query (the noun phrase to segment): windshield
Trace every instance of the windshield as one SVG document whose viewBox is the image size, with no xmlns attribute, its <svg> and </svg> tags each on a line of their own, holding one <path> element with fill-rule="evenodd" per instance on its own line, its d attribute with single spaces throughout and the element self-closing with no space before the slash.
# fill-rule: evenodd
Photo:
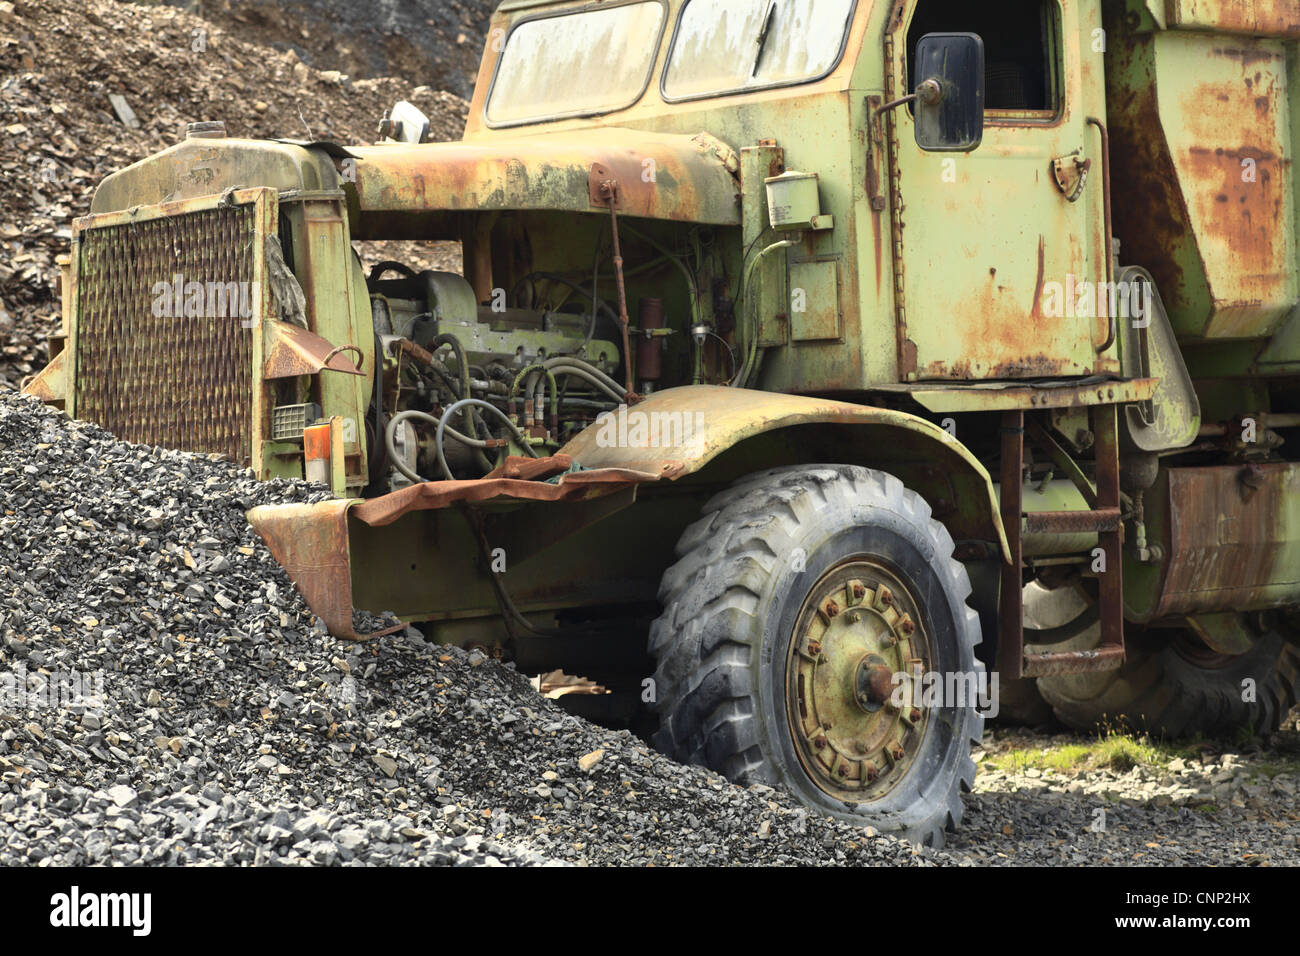
<svg viewBox="0 0 1300 956">
<path fill-rule="evenodd" d="M 505 125 L 561 116 L 590 115 L 625 108 L 638 100 L 648 84 L 664 26 L 665 6 L 657 0 L 521 21 L 508 35 L 489 97 L 485 118 L 493 125 Z"/>
<path fill-rule="evenodd" d="M 682 12 L 663 85 L 664 96 L 675 99 L 739 91 L 815 79 L 829 73 L 840 57 L 854 0 L 689 0 Z"/>
</svg>

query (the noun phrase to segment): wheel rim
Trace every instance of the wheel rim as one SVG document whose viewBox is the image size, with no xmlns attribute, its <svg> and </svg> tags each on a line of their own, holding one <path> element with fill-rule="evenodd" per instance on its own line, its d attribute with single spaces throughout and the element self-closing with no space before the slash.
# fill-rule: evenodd
<svg viewBox="0 0 1300 956">
<path fill-rule="evenodd" d="M 931 654 L 923 618 L 913 593 L 896 572 L 874 557 L 862 556 L 848 559 L 826 573 L 810 591 L 797 617 L 787 654 L 786 709 L 791 734 L 800 763 L 811 782 L 828 795 L 851 804 L 874 802 L 898 784 L 913 764 L 924 738 L 929 716 L 919 678 L 930 672 Z"/>
</svg>

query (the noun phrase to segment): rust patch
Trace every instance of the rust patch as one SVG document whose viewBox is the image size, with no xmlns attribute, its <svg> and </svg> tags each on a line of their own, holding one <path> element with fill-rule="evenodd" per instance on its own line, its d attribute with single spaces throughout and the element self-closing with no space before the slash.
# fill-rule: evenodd
<svg viewBox="0 0 1300 956">
<path fill-rule="evenodd" d="M 249 522 L 262 538 L 275 559 L 284 568 L 312 611 L 321 618 L 332 635 L 350 640 L 365 640 L 400 630 L 406 625 L 400 625 L 369 635 L 358 635 L 353 624 L 353 598 L 347 521 L 351 500 L 334 500 L 315 505 L 284 505 L 253 508 L 248 514 Z"/>
<path fill-rule="evenodd" d="M 466 480 L 427 482 L 357 504 L 352 509 L 352 516 L 371 526 L 389 525 L 411 511 L 442 509 L 458 503 L 474 504 L 493 500 L 540 501 L 582 500 L 600 497 L 644 482 L 660 480 L 661 475 L 619 468 L 603 468 L 565 474 L 555 483 L 511 477 L 500 477 Z M 557 460 L 510 459 L 502 473 L 541 474 L 565 471 Z"/>
<path fill-rule="evenodd" d="M 702 151 L 691 137 L 617 129 L 598 129 L 563 135 L 534 136 L 523 139 L 424 144 L 416 146 L 387 145 L 355 148 L 357 163 L 354 186 L 359 213 L 417 213 L 522 209 L 591 212 L 607 207 L 602 197 L 598 203 L 590 192 L 594 166 L 599 168 L 602 179 L 619 180 L 621 212 L 629 216 L 726 225 L 739 225 L 738 183 L 716 152 Z"/>
<path fill-rule="evenodd" d="M 1167 14 L 1169 28 L 1186 27 L 1215 30 L 1219 32 L 1279 36 L 1300 36 L 1300 20 L 1296 13 L 1295 0 L 1166 0 Z"/>
<path fill-rule="evenodd" d="M 1232 466 L 1174 469 L 1170 471 L 1166 539 L 1169 562 L 1155 616 L 1264 608 L 1294 602 L 1300 595 L 1300 566 L 1288 558 L 1287 526 L 1283 520 L 1289 496 L 1300 493 L 1300 467 L 1292 464 L 1266 464 L 1246 467 Z"/>
<path fill-rule="evenodd" d="M 1276 53 L 1260 49 L 1216 47 L 1211 52 L 1212 56 L 1228 59 L 1239 62 L 1244 66 L 1262 62 L 1270 62 L 1276 59 Z"/>
<path fill-rule="evenodd" d="M 262 378 L 269 380 L 319 374 L 323 370 L 355 375 L 364 374 L 349 355 L 321 336 L 300 327 L 276 320 L 267 320 L 264 324 L 268 342 Z M 348 350 L 360 351 L 354 346 L 347 346 Z"/>
<path fill-rule="evenodd" d="M 881 289 L 882 273 L 882 214 L 878 212 L 873 212 L 872 219 L 874 266 L 875 287 L 878 293 Z"/>
<path fill-rule="evenodd" d="M 1037 271 L 1035 287 L 1030 313 L 1036 319 L 1042 319 L 1042 296 L 1045 278 L 1046 252 L 1045 237 L 1040 234 L 1037 252 Z M 995 278 L 996 270 L 992 270 L 990 276 Z"/>
<path fill-rule="evenodd" d="M 1168 151 L 1157 103 L 1154 76 L 1137 89 L 1117 86 L 1108 75 L 1107 98 L 1112 105 L 1114 118 L 1110 125 L 1113 154 L 1126 157 L 1125 161 L 1112 164 L 1112 195 L 1115 234 L 1119 237 L 1126 261 L 1141 263 L 1151 274 L 1171 313 L 1186 308 L 1189 301 L 1179 256 L 1187 244 L 1189 232 L 1186 213 L 1177 186 L 1177 172 Z M 1114 73 L 1133 72 L 1135 61 L 1152 59 L 1152 39 L 1138 38 L 1115 54 L 1123 60 Z"/>
<path fill-rule="evenodd" d="M 918 352 L 916 343 L 910 339 L 904 337 L 900 339 L 899 352 L 900 375 L 904 376 L 917 372 Z"/>
</svg>

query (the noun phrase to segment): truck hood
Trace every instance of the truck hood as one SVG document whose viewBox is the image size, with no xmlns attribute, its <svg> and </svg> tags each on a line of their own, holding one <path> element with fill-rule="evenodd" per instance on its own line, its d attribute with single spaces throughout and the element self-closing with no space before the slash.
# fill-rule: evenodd
<svg viewBox="0 0 1300 956">
<path fill-rule="evenodd" d="M 390 144 L 348 149 L 355 162 L 355 198 L 360 214 L 450 211 L 537 210 L 584 213 L 598 212 L 608 208 L 598 189 L 602 180 L 618 180 L 618 212 L 629 216 L 720 225 L 740 225 L 739 158 L 731 148 L 708 134 L 687 135 L 651 133 L 617 127 L 507 139 L 414 145 Z"/>
<path fill-rule="evenodd" d="M 739 158 L 733 149 L 705 132 L 692 136 L 607 128 L 484 141 L 342 147 L 332 143 L 230 138 L 190 138 L 107 177 L 95 191 L 92 214 L 219 194 L 228 189 L 267 185 L 283 194 L 316 194 L 342 189 L 346 195 L 356 238 L 398 238 L 404 223 L 410 238 L 432 238 L 441 233 L 454 234 L 458 213 L 519 209 L 594 214 L 608 209 L 598 190 L 602 180 L 618 180 L 618 212 L 628 216 L 726 226 L 740 225 Z"/>
</svg>

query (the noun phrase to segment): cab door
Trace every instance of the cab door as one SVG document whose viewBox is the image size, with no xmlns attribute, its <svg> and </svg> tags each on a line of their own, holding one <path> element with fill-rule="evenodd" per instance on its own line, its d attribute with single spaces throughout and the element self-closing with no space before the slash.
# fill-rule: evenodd
<svg viewBox="0 0 1300 956">
<path fill-rule="evenodd" d="M 913 107 L 894 109 L 896 136 L 896 280 L 903 284 L 898 321 L 900 376 L 903 381 L 1008 379 L 1083 376 L 1111 367 L 1097 352 L 1108 340 L 1107 295 L 1097 296 L 1097 283 L 1107 280 L 1101 132 L 1089 116 L 1104 124 L 1104 44 L 1098 0 L 1003 0 L 997 3 L 972 3 L 967 0 L 911 0 L 890 34 L 893 97 L 913 92 L 915 44 L 927 33 L 971 32 L 983 38 L 985 55 L 985 125 L 982 144 L 971 153 L 925 152 L 915 143 Z"/>
</svg>

